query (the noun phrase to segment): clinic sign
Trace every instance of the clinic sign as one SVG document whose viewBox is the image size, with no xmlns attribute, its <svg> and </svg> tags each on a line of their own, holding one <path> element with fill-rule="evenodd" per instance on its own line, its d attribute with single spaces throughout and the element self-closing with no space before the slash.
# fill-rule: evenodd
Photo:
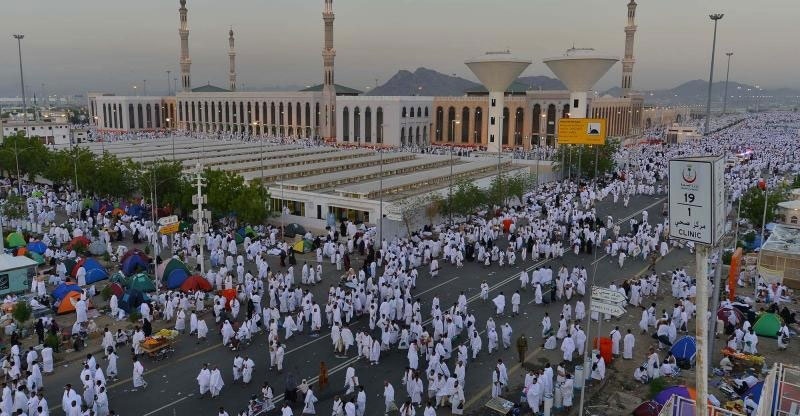
<svg viewBox="0 0 800 416">
<path fill-rule="evenodd" d="M 724 210 L 724 160 L 722 156 L 710 156 L 706 157 L 693 157 L 669 160 L 669 225 L 670 237 L 707 245 L 713 245 L 723 236 L 725 219 Z"/>
<path fill-rule="evenodd" d="M 563 118 L 558 121 L 558 144 L 604 145 L 606 140 L 606 119 L 572 118 Z"/>
</svg>

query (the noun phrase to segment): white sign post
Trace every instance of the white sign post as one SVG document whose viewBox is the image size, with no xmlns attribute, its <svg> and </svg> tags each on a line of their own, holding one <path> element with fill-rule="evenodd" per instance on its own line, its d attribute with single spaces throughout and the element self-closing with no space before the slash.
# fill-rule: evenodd
<svg viewBox="0 0 800 416">
<path fill-rule="evenodd" d="M 590 307 L 591 311 L 610 315 L 615 317 L 619 317 L 626 313 L 626 309 L 622 306 L 615 303 L 609 303 L 601 302 L 596 300 L 592 300 Z"/>
<path fill-rule="evenodd" d="M 725 212 L 724 187 L 724 160 L 722 156 L 709 156 L 705 157 L 693 157 L 669 160 L 669 229 L 671 238 L 700 243 L 696 248 L 697 285 L 696 298 L 696 308 L 698 315 L 696 320 L 697 368 L 696 373 L 697 403 L 706 403 L 708 396 L 708 368 L 709 358 L 708 347 L 709 307 L 708 302 L 710 295 L 708 289 L 708 255 L 710 247 L 716 244 L 724 234 Z M 698 406 L 700 416 L 707 414 L 705 406 Z"/>
<path fill-rule="evenodd" d="M 591 296 L 593 302 L 600 302 L 607 303 L 624 305 L 627 300 L 627 296 L 617 291 L 608 288 L 598 287 L 592 287 L 592 291 Z"/>
<path fill-rule="evenodd" d="M 669 219 L 670 237 L 702 244 L 713 245 L 721 238 L 724 231 L 724 159 L 720 156 L 698 157 L 670 160 L 669 167 Z"/>
</svg>

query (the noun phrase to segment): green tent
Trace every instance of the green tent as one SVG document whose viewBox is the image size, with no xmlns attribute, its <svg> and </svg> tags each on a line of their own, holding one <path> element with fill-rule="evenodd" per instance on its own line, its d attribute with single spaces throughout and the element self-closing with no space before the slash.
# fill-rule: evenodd
<svg viewBox="0 0 800 416">
<path fill-rule="evenodd" d="M 128 278 L 126 287 L 130 289 L 134 289 L 138 290 L 142 292 L 152 292 L 156 290 L 155 285 L 152 279 L 145 273 L 140 273 Z"/>
<path fill-rule="evenodd" d="M 109 280 L 113 283 L 118 283 L 122 286 L 127 286 L 128 282 L 129 279 L 126 277 L 122 271 L 117 271 L 111 276 Z"/>
<path fill-rule="evenodd" d="M 759 318 L 753 327 L 754 332 L 758 335 L 761 336 L 773 338 L 777 338 L 777 334 L 782 324 L 781 319 L 776 313 L 764 313 Z"/>
<path fill-rule="evenodd" d="M 313 244 L 314 243 L 309 240 L 305 239 L 302 239 L 294 244 L 293 246 L 293 250 L 297 253 L 306 253 L 310 252 L 314 250 Z"/>
<path fill-rule="evenodd" d="M 19 232 L 11 232 L 6 238 L 6 242 L 9 248 L 14 248 L 26 246 L 25 237 Z"/>
<path fill-rule="evenodd" d="M 40 254 L 32 251 L 28 251 L 26 254 L 27 257 L 30 258 L 35 261 L 40 265 L 44 264 L 46 262 L 45 261 L 44 257 Z"/>
<path fill-rule="evenodd" d="M 244 237 L 238 233 L 234 233 L 234 238 L 237 245 L 239 245 L 243 243 L 244 239 Z"/>
<path fill-rule="evenodd" d="M 192 274 L 184 263 L 179 260 L 174 258 L 171 258 L 164 263 L 159 264 L 156 269 L 157 271 L 157 278 L 165 279 L 167 277 L 176 269 L 184 269 L 187 276 Z"/>
</svg>

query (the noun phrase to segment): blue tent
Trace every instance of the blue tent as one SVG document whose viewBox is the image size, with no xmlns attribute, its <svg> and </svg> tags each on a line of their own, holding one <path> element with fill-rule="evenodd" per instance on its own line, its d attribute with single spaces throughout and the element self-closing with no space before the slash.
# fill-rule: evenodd
<svg viewBox="0 0 800 416">
<path fill-rule="evenodd" d="M 35 241 L 27 244 L 27 249 L 32 252 L 34 252 L 40 254 L 44 254 L 47 249 L 47 246 L 41 241 Z"/>
<path fill-rule="evenodd" d="M 130 314 L 132 310 L 138 310 L 139 306 L 143 303 L 150 301 L 150 299 L 147 295 L 140 291 L 135 289 L 128 289 L 121 299 L 119 303 L 119 307 L 124 311 L 129 314 Z"/>
<path fill-rule="evenodd" d="M 670 350 L 681 368 L 687 368 L 695 363 L 696 354 L 697 350 L 695 338 L 691 336 L 685 336 L 672 345 Z"/>
<path fill-rule="evenodd" d="M 189 275 L 183 268 L 178 268 L 169 272 L 169 275 L 166 277 L 165 282 L 168 289 L 177 289 L 185 282 Z"/>
<path fill-rule="evenodd" d="M 110 276 L 109 275 L 105 268 L 104 268 L 95 260 L 91 258 L 87 258 L 82 265 L 86 271 L 86 284 L 92 284 L 98 281 L 106 279 Z"/>
<path fill-rule="evenodd" d="M 62 300 L 69 292 L 81 292 L 81 288 L 77 284 L 71 283 L 61 283 L 51 292 L 51 296 L 58 301 Z"/>
<path fill-rule="evenodd" d="M 122 272 L 127 276 L 130 276 L 140 271 L 147 271 L 148 265 L 146 261 L 141 256 L 137 255 L 132 255 L 123 260 L 121 267 Z"/>
<path fill-rule="evenodd" d="M 134 217 L 142 217 L 143 209 L 142 205 L 135 204 L 133 205 L 128 206 L 127 210 L 127 214 Z"/>
</svg>

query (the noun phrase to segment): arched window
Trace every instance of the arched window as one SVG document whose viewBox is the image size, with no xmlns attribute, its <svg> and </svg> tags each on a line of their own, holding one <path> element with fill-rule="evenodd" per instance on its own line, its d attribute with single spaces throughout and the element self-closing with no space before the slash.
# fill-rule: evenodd
<svg viewBox="0 0 800 416">
<path fill-rule="evenodd" d="M 359 107 L 355 107 L 354 112 L 354 141 L 358 143 L 361 137 L 361 114 L 360 109 Z"/>
<path fill-rule="evenodd" d="M 278 112 L 279 121 L 278 119 L 279 128 L 279 135 L 282 136 L 284 135 L 284 105 L 281 101 L 281 103 L 279 103 Z"/>
<path fill-rule="evenodd" d="M 315 119 L 315 127 L 318 128 L 320 124 L 320 107 L 319 103 L 316 103 L 315 108 L 315 112 L 316 116 Z"/>
<path fill-rule="evenodd" d="M 454 142 L 455 138 L 455 132 L 454 125 L 453 121 L 456 120 L 456 113 L 455 108 L 451 106 L 448 110 L 447 129 L 448 127 L 448 142 Z"/>
<path fill-rule="evenodd" d="M 569 112 L 570 114 L 570 108 L 569 104 L 564 104 L 562 110 L 562 118 L 568 118 L 570 117 Z"/>
<path fill-rule="evenodd" d="M 269 122 L 271 126 L 271 133 L 272 135 L 276 135 L 276 110 L 275 103 L 271 101 L 270 106 L 270 111 Z"/>
<path fill-rule="evenodd" d="M 477 107 L 475 110 L 475 114 L 474 118 L 473 129 L 474 143 L 479 145 L 482 141 L 482 131 L 483 127 L 482 114 L 482 107 Z"/>
<path fill-rule="evenodd" d="M 427 145 L 428 141 L 428 135 L 427 126 L 423 126 L 423 132 L 422 145 Z"/>
<path fill-rule="evenodd" d="M 501 134 L 502 138 L 502 145 L 509 145 L 509 130 L 510 132 L 509 126 L 510 122 L 509 111 L 508 107 L 504 107 L 503 111 L 503 115 L 501 120 L 502 126 L 502 130 Z"/>
<path fill-rule="evenodd" d="M 144 122 L 143 108 L 142 104 L 138 104 L 138 127 L 143 129 L 145 125 Z M 194 120 L 194 106 L 192 109 L 192 120 Z"/>
<path fill-rule="evenodd" d="M 468 143 L 470 134 L 470 109 L 467 107 L 463 107 L 461 117 L 461 143 Z"/>
<path fill-rule="evenodd" d="M 406 145 L 405 132 L 405 127 L 401 127 L 401 132 L 400 136 L 401 142 L 401 146 L 405 146 Z"/>
<path fill-rule="evenodd" d="M 417 117 L 421 117 L 421 109 L 419 106 L 417 109 Z"/>
<path fill-rule="evenodd" d="M 645 127 L 646 129 L 650 129 L 652 127 L 652 123 L 651 118 L 647 118 L 646 120 Z"/>
<path fill-rule="evenodd" d="M 547 146 L 554 146 L 554 138 L 556 126 L 556 106 L 553 104 L 548 105 L 546 121 L 547 122 L 546 129 L 546 142 Z"/>
<path fill-rule="evenodd" d="M 299 102 L 297 103 L 296 104 L 296 113 L 295 111 L 296 118 L 296 122 L 295 124 L 299 127 L 296 129 L 298 136 L 299 136 L 303 130 L 302 127 L 303 127 L 302 112 L 302 106 Z"/>
<path fill-rule="evenodd" d="M 376 125 L 377 129 L 376 133 L 377 137 L 377 143 L 383 143 L 383 112 L 382 107 L 378 107 L 377 109 L 376 116 Z"/>
<path fill-rule="evenodd" d="M 405 118 L 407 115 L 407 111 L 406 107 L 402 107 L 401 117 Z"/>
<path fill-rule="evenodd" d="M 437 107 L 436 113 L 435 136 L 435 140 L 439 142 L 443 140 L 443 107 Z"/>
<path fill-rule="evenodd" d="M 372 108 L 368 107 L 365 110 L 365 116 L 364 114 L 365 122 L 364 120 L 365 130 L 364 136 L 365 138 L 365 142 L 370 143 L 371 143 L 372 139 L 371 129 L 372 125 L 371 113 L 371 109 Z"/>
<path fill-rule="evenodd" d="M 420 128 L 418 125 L 416 128 L 415 140 L 415 144 L 417 145 L 420 145 Z"/>
<path fill-rule="evenodd" d="M 248 125 L 248 129 L 252 128 L 253 115 L 252 112 L 252 107 L 250 102 L 248 102 L 247 105 L 247 112 L 244 119 Z"/>
<path fill-rule="evenodd" d="M 305 136 L 307 137 L 311 137 L 311 113 L 311 108 L 310 103 L 307 102 L 305 105 L 305 122 L 306 132 Z"/>
<path fill-rule="evenodd" d="M 515 125 L 514 134 L 515 136 L 514 141 L 516 146 L 522 146 L 523 135 L 524 117 L 524 110 L 520 107 L 516 108 L 515 121 Z"/>
<path fill-rule="evenodd" d="M 679 113 L 676 117 L 676 121 L 677 123 L 681 123 L 682 121 L 682 117 Z"/>
<path fill-rule="evenodd" d="M 541 128 L 542 115 L 541 112 L 541 107 L 539 104 L 535 104 L 533 108 L 532 119 L 532 130 L 531 134 L 532 142 L 537 145 L 540 143 L 539 140 Z"/>
<path fill-rule="evenodd" d="M 410 107 L 409 110 L 409 116 L 410 118 L 414 118 L 415 116 L 414 108 L 412 107 Z M 411 134 L 409 134 L 409 139 L 412 139 L 411 138 Z M 412 140 L 408 140 L 410 141 Z"/>
<path fill-rule="evenodd" d="M 349 141 L 350 135 L 349 111 L 348 107 L 344 107 L 343 112 L 343 141 Z"/>
<path fill-rule="evenodd" d="M 293 126 L 293 106 L 291 103 L 287 103 L 287 126 L 289 127 Z M 288 134 L 291 135 L 291 133 Z"/>
<path fill-rule="evenodd" d="M 424 116 L 427 117 L 429 116 L 429 111 L 428 107 L 425 107 L 424 112 Z"/>
</svg>

